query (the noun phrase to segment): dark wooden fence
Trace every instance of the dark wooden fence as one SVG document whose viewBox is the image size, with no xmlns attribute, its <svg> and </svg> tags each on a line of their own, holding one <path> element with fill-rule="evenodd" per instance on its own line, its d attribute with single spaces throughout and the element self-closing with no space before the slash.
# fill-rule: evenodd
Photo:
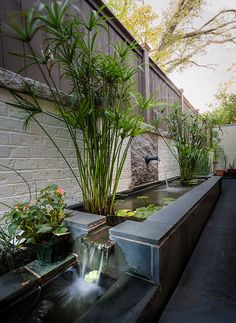
<svg viewBox="0 0 236 323">
<path fill-rule="evenodd" d="M 168 104 L 179 103 L 183 111 L 189 111 L 196 114 L 196 111 L 187 99 L 183 95 L 183 91 L 175 86 L 175 85 L 163 72 L 148 56 L 148 51 L 141 46 L 137 46 L 134 51 L 134 59 L 136 64 L 142 66 L 137 72 L 135 77 L 138 90 L 147 97 L 151 95 L 157 96 L 159 102 L 163 102 Z M 16 40 L 3 37 L 4 29 L 4 24 L 12 19 L 12 17 L 17 16 L 20 24 L 22 15 L 21 13 L 37 4 L 37 1 L 27 0 L 0 0 L 0 27 L 2 30 L 0 41 L 0 66 L 11 71 L 18 72 L 24 63 L 27 64 L 27 61 L 22 61 L 22 59 L 15 56 L 10 55 L 9 52 L 16 52 L 20 54 L 26 53 L 27 49 L 23 44 Z M 108 33 L 101 28 L 101 34 L 98 45 L 100 49 L 106 52 L 110 52 L 110 43 L 116 41 L 131 43 L 134 39 L 121 23 L 117 20 L 109 9 L 106 6 L 101 14 L 114 18 L 106 22 Z M 104 3 L 99 0 L 77 0 L 76 4 L 84 17 L 88 16 L 90 11 L 99 9 Z M 21 73 L 24 76 L 43 82 L 42 76 L 36 67 L 31 67 Z M 36 52 L 40 52 L 43 47 L 43 40 L 45 37 L 42 32 L 38 32 L 32 42 L 32 46 Z M 56 83 L 61 89 L 66 90 L 68 85 L 65 81 L 61 81 L 59 77 L 60 69 L 54 68 L 54 78 Z M 155 113 L 156 107 L 146 115 L 146 121 L 150 123 Z"/>
</svg>

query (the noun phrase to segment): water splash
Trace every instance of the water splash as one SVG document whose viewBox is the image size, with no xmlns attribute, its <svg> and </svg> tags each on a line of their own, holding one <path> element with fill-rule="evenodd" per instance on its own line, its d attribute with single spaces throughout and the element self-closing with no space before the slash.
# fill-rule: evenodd
<svg viewBox="0 0 236 323">
<path fill-rule="evenodd" d="M 108 250 L 91 245 L 83 244 L 82 247 L 82 253 L 80 270 L 79 272 L 71 268 L 71 278 L 69 282 L 65 283 L 59 284 L 57 290 L 57 296 L 59 299 L 61 304 L 63 308 L 69 309 L 72 307 L 80 307 L 81 309 L 95 302 L 97 298 L 101 296 L 104 292 L 104 290 L 99 284 L 100 278 L 104 267 L 108 260 Z"/>
<path fill-rule="evenodd" d="M 166 173 L 165 168 L 162 162 L 160 161 L 159 160 L 159 164 L 161 168 L 164 175 L 166 186 L 166 190 L 168 190 L 169 186 Z"/>
</svg>

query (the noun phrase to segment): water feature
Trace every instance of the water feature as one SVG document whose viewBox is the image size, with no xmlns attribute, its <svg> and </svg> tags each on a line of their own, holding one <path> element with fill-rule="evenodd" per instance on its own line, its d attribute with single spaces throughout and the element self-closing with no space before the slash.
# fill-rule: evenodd
<svg viewBox="0 0 236 323">
<path fill-rule="evenodd" d="M 88 221 L 84 224 L 83 212 L 75 211 L 73 223 L 77 220 L 77 239 L 81 241 L 79 255 L 80 261 L 76 267 L 71 268 L 57 277 L 48 283 L 40 286 L 25 297 L 19 299 L 7 309 L 6 315 L 0 315 L 4 322 L 9 323 L 14 322 L 39 323 L 60 322 L 73 323 L 82 320 L 86 323 L 95 321 L 106 322 L 106 313 L 117 313 L 122 316 L 127 309 L 127 304 L 130 304 L 130 313 L 137 311 L 137 305 L 141 297 L 136 288 L 151 281 L 150 287 L 153 291 L 158 288 L 159 278 L 170 273 L 165 268 L 173 268 L 173 277 L 178 276 L 184 262 L 185 263 L 197 236 L 188 232 L 195 232 L 196 221 L 201 222 L 202 217 L 207 217 L 215 201 L 220 188 L 218 181 L 213 188 L 215 178 L 208 180 L 202 185 L 202 189 L 198 189 L 189 194 L 189 202 L 184 204 L 179 208 L 181 199 L 175 202 L 173 200 L 191 190 L 193 186 L 182 186 L 180 180 L 171 181 L 167 190 L 165 184 L 142 188 L 137 191 L 125 192 L 117 201 L 117 207 L 134 209 L 150 203 L 163 206 L 173 202 L 178 206 L 165 207 L 158 213 L 141 223 L 135 221 L 124 223 L 118 228 L 110 228 L 100 221 L 102 216 L 95 216 L 95 220 L 91 220 L 94 226 Z M 171 223 L 172 227 L 163 232 L 164 216 L 167 223 Z M 150 306 L 151 294 L 144 300 L 144 308 L 139 309 L 142 314 L 147 302 Z M 127 276 L 135 281 L 131 291 L 130 279 L 125 283 Z M 147 199 L 136 198 L 145 195 Z M 174 271 L 177 265 L 178 270 L 177 275 Z M 180 230 L 186 232 L 186 234 L 180 234 Z M 146 291 L 142 291 L 140 295 L 145 295 Z M 166 247 L 169 252 L 162 252 Z M 169 282 L 170 280 L 165 277 L 165 282 Z M 175 251 L 178 246 L 178 255 Z M 190 221 L 185 221 L 187 216 Z M 87 235 L 83 235 L 86 230 Z M 98 299 L 98 304 L 94 305 Z"/>
<path fill-rule="evenodd" d="M 41 286 L 30 295 L 18 300 L 20 302 L 13 305 L 14 310 L 10 309 L 2 316 L 4 322 L 9 323 L 15 322 L 28 323 L 50 323 L 54 322 L 61 323 L 72 323 L 77 322 L 82 315 L 98 300 L 115 281 L 102 272 L 106 266 L 111 247 L 102 244 L 90 243 L 86 240 L 80 244 L 80 260 L 76 266 L 71 267 L 63 273 L 45 284 Z"/>
<path fill-rule="evenodd" d="M 130 194 L 125 194 L 124 197 L 120 193 L 116 203 L 116 209 L 118 210 L 127 209 L 134 210 L 141 207 L 145 207 L 148 205 L 153 204 L 158 206 L 163 207 L 183 195 L 187 192 L 193 188 L 193 186 L 182 185 L 180 178 L 169 182 L 168 187 L 167 187 L 166 183 L 163 185 L 156 185 L 135 191 Z M 206 180 L 204 179 L 199 179 L 195 186 Z M 144 198 L 141 197 L 146 197 Z"/>
<path fill-rule="evenodd" d="M 166 173 L 165 168 L 162 162 L 159 160 L 159 164 L 161 168 L 164 175 L 166 185 L 166 189 L 170 188 L 169 187 L 168 181 Z"/>
</svg>

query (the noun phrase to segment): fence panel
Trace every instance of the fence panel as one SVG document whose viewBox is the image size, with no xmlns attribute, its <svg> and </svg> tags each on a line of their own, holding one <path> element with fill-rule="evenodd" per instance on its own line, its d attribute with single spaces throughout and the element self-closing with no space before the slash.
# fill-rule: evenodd
<svg viewBox="0 0 236 323">
<path fill-rule="evenodd" d="M 182 104 L 182 111 L 191 111 L 191 113 L 196 113 L 196 111 L 186 98 L 181 99 L 181 92 L 173 83 L 158 67 L 150 58 L 149 61 L 149 70 L 143 66 L 145 50 L 138 44 L 134 51 L 133 62 L 140 66 L 135 76 L 136 85 L 136 89 L 145 96 L 152 95 L 157 98 L 157 101 L 170 105 L 177 103 Z M 100 36 L 97 42 L 97 47 L 101 50 L 107 53 L 111 52 L 111 43 L 116 41 L 129 44 L 135 40 L 131 35 L 124 27 L 114 16 L 108 8 L 104 7 L 102 15 L 113 18 L 105 23 L 108 31 L 100 27 Z M 10 70 L 16 72 L 21 68 L 23 63 L 29 63 L 26 59 L 25 62 L 20 58 L 9 55 L 8 52 L 15 51 L 22 54 L 28 52 L 28 49 L 19 42 L 15 40 L 5 38 L 1 36 L 0 42 L 1 46 L 0 53 L 0 66 Z M 20 23 L 22 16 L 22 12 L 32 7 L 32 0 L 12 0 L 10 1 L 4 1 L 4 5 L 1 6 L 0 21 L 3 25 L 13 15 L 17 15 Z M 83 18 L 87 18 L 92 10 L 98 10 L 104 3 L 100 0 L 77 0 L 75 3 L 79 10 L 72 7 L 70 12 L 81 14 Z M 70 91 L 70 84 L 65 80 L 60 80 L 60 70 L 58 66 L 55 66 L 52 73 L 55 84 L 65 91 Z M 46 35 L 38 32 L 36 36 L 32 42 L 32 46 L 36 53 L 40 53 L 45 41 Z M 38 68 L 34 66 L 29 68 L 26 72 L 22 72 L 21 74 L 39 81 L 45 82 Z M 158 106 L 151 111 L 151 117 L 155 115 L 159 108 Z M 162 129 L 167 129 L 164 125 Z M 48 81 L 52 84 L 52 80 Z M 149 80 L 149 83 L 144 79 Z M 148 83 L 149 85 L 147 90 Z"/>
</svg>

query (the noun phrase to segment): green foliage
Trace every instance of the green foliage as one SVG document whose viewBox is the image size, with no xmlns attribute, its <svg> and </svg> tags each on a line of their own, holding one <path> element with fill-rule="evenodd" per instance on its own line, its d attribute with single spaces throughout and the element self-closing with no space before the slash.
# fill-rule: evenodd
<svg viewBox="0 0 236 323">
<path fill-rule="evenodd" d="M 197 162 L 196 173 L 196 175 L 209 175 L 211 171 L 211 163 L 209 157 L 209 152 L 210 151 L 206 150 L 204 151 L 203 151 Z"/>
<path fill-rule="evenodd" d="M 8 270 L 13 270 L 15 266 L 14 265 L 15 254 L 17 249 L 17 246 L 15 242 L 15 238 L 14 234 L 11 230 L 7 229 L 2 229 L 4 228 L 0 227 L 0 263 L 2 264 L 1 268 L 5 263 Z"/>
<path fill-rule="evenodd" d="M 218 124 L 216 125 L 232 124 L 236 123 L 236 94 L 229 94 L 222 92 L 217 95 L 218 102 L 218 106 L 212 111 L 205 114 L 211 119 L 213 123 Z"/>
<path fill-rule="evenodd" d="M 211 65 L 203 65 L 199 64 L 194 60 L 201 54 L 205 54 L 208 48 L 212 45 L 217 45 L 222 46 L 222 44 L 227 43 L 234 45 L 235 37 L 235 8 L 224 9 L 223 4 L 219 11 L 204 21 L 202 21 L 202 15 L 206 1 L 202 0 L 172 0 L 168 1 L 167 9 L 157 14 L 152 7 L 143 1 L 137 0 L 130 1 L 124 0 L 105 0 L 105 2 L 130 32 L 138 42 L 143 43 L 144 41 L 150 46 L 152 59 L 167 72 L 172 72 L 173 70 L 186 68 L 191 65 L 202 67 L 210 67 Z"/>
<path fill-rule="evenodd" d="M 231 164 L 229 161 L 229 169 L 234 169 L 235 167 L 235 161 L 233 160 Z"/>
<path fill-rule="evenodd" d="M 168 205 L 171 204 L 174 200 L 175 202 L 175 199 L 170 197 L 166 197 L 163 199 L 164 205 Z"/>
<path fill-rule="evenodd" d="M 37 22 L 37 27 L 48 36 L 41 55 L 35 53 L 29 41 L 29 37 L 22 38 L 22 32 L 13 26 L 14 32 L 14 37 L 26 43 L 30 53 L 25 58 L 40 71 L 45 82 L 48 86 L 54 100 L 53 105 L 54 113 L 45 110 L 41 102 L 36 96 L 34 87 L 28 87 L 31 99 L 13 92 L 12 93 L 15 99 L 11 104 L 29 113 L 25 121 L 26 127 L 30 121 L 34 121 L 45 133 L 59 151 L 75 178 L 82 191 L 84 211 L 105 215 L 114 213 L 114 202 L 118 184 L 131 142 L 133 137 L 144 131 L 141 126 L 143 119 L 143 112 L 154 105 L 152 100 L 144 100 L 140 94 L 133 93 L 134 85 L 134 75 L 138 67 L 133 62 L 133 43 L 129 46 L 124 43 L 115 43 L 111 45 L 111 54 L 101 52 L 97 46 L 101 29 L 106 30 L 104 22 L 106 19 L 100 16 L 98 12 L 92 11 L 90 15 L 86 20 L 69 12 L 69 1 L 58 2 L 56 1 L 49 4 L 41 5 L 39 10 L 34 10 L 34 21 Z M 36 117 L 41 113 L 65 124 L 73 144 L 77 160 L 78 172 L 72 168 L 70 161 L 56 143 L 56 139 L 51 136 L 43 125 Z M 60 80 L 66 79 L 71 88 L 67 94 L 61 92 L 54 79 L 53 74 L 54 65 L 60 68 Z M 32 40 L 34 35 L 33 30 L 29 30 Z M 81 132 L 83 142 L 81 150 Z M 32 15 L 32 11 L 25 14 Z"/>
<path fill-rule="evenodd" d="M 154 213 L 161 209 L 162 207 L 153 204 L 149 204 L 149 205 L 145 207 L 141 207 L 134 210 L 133 211 L 129 209 L 123 209 L 116 211 L 115 215 L 125 217 L 134 217 L 142 219 L 146 219 L 147 218 Z"/>
<path fill-rule="evenodd" d="M 64 201 L 65 195 L 64 190 L 53 184 L 41 190 L 39 195 L 34 204 L 31 205 L 27 202 L 18 204 L 10 211 L 6 213 L 4 217 L 8 224 L 8 231 L 10 236 L 15 236 L 18 241 L 27 244 L 39 244 L 50 240 L 54 234 L 55 235 L 66 233 L 69 229 L 62 223 L 66 215 L 64 211 L 66 205 Z"/>
<path fill-rule="evenodd" d="M 187 181 L 193 179 L 196 175 L 197 171 L 198 163 L 202 155 L 208 153 L 212 146 L 212 134 L 210 124 L 204 119 L 199 115 L 185 113 L 181 112 L 178 105 L 173 105 L 175 106 L 170 107 L 167 115 L 163 114 L 163 121 L 165 121 L 167 125 L 169 134 L 173 141 L 176 151 L 170 148 L 172 152 L 179 164 L 181 177 L 182 181 Z"/>
</svg>

